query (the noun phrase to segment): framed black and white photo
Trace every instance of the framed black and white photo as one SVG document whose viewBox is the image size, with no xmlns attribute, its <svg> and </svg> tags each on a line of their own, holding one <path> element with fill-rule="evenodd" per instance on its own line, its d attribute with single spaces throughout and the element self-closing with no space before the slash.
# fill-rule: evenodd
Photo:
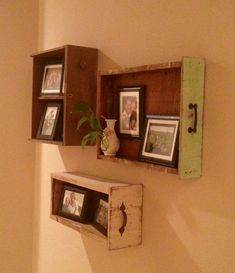
<svg viewBox="0 0 235 273">
<path fill-rule="evenodd" d="M 95 228 L 96 228 L 102 233 L 107 236 L 108 228 L 108 196 L 104 194 L 102 194 L 99 199 L 94 218 L 93 224 Z"/>
<path fill-rule="evenodd" d="M 62 64 L 55 64 L 53 65 L 46 65 L 44 68 L 43 80 L 42 81 L 41 95 L 52 94 L 60 94 L 61 92 L 62 87 L 63 83 L 63 68 Z"/>
<path fill-rule="evenodd" d="M 144 138 L 142 142 L 140 153 L 140 158 L 141 160 L 164 165 L 172 167 L 176 166 L 177 162 L 178 146 L 179 117 L 157 116 L 147 116 L 145 134 Z"/>
<path fill-rule="evenodd" d="M 144 88 L 143 86 L 139 86 L 137 87 L 121 87 L 119 90 L 119 134 L 124 137 L 131 137 L 140 138 L 143 126 L 144 104 Z"/>
<path fill-rule="evenodd" d="M 58 213 L 58 215 L 62 216 L 66 218 L 81 222 L 84 222 L 86 219 L 86 215 L 88 199 L 88 191 L 84 189 L 75 186 L 65 185 L 64 186 L 62 192 L 60 201 L 60 205 Z"/>
<path fill-rule="evenodd" d="M 58 125 L 58 122 L 61 109 L 61 104 L 59 103 L 48 103 L 46 105 L 43 113 L 41 119 L 37 134 L 37 138 L 42 139 L 46 139 L 53 140 L 55 136 L 56 129 Z"/>
</svg>

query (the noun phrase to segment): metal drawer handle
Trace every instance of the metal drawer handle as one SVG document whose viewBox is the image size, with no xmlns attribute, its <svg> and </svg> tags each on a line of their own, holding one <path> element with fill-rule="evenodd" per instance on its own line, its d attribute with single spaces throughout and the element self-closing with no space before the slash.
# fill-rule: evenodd
<svg viewBox="0 0 235 273">
<path fill-rule="evenodd" d="M 189 133 L 196 133 L 197 131 L 197 104 L 192 104 L 191 102 L 188 106 L 188 107 L 190 110 L 194 110 L 194 123 L 193 127 L 189 127 L 188 130 Z"/>
<path fill-rule="evenodd" d="M 123 218 L 123 223 L 121 227 L 120 226 L 119 231 L 121 235 L 122 236 L 125 230 L 125 228 L 127 224 L 127 215 L 125 211 L 126 208 L 123 202 L 122 203 L 120 207 L 120 211 L 122 212 Z"/>
</svg>

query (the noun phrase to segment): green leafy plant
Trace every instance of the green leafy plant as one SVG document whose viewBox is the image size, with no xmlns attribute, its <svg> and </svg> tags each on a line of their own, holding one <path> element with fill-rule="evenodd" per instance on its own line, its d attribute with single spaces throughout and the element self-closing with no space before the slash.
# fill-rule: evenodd
<svg viewBox="0 0 235 273">
<path fill-rule="evenodd" d="M 93 144 L 97 141 L 96 140 L 102 136 L 102 129 L 101 125 L 100 120 L 93 111 L 88 103 L 84 101 L 79 101 L 74 107 L 74 112 L 78 112 L 82 114 L 81 118 L 78 121 L 77 126 L 77 130 L 81 130 L 80 129 L 84 124 L 88 124 L 89 126 L 90 132 L 83 137 L 81 143 L 82 148 L 84 148 L 88 143 Z"/>
</svg>

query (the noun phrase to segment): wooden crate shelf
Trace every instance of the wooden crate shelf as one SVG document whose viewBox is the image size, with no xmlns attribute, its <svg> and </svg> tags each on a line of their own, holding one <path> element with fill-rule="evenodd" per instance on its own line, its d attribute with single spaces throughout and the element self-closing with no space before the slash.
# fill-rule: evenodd
<svg viewBox="0 0 235 273">
<path fill-rule="evenodd" d="M 76 125 L 79 118 L 79 114 L 72 113 L 74 104 L 81 100 L 87 101 L 94 110 L 95 108 L 95 103 L 97 68 L 98 50 L 94 48 L 90 48 L 70 45 L 66 45 L 61 47 L 39 52 L 32 55 L 33 61 L 33 84 L 32 107 L 32 120 L 31 139 L 38 140 L 37 133 L 41 118 L 45 109 L 46 104 L 50 102 L 55 103 L 60 103 L 62 111 L 60 119 L 58 133 L 53 140 L 49 141 L 41 139 L 38 141 L 52 144 L 60 144 L 68 146 L 73 145 L 80 145 L 82 137 L 86 134 L 85 130 L 79 133 L 76 130 Z M 63 92 L 59 95 L 46 95 L 41 95 L 41 91 L 44 69 L 46 65 L 50 65 L 53 64 L 63 64 L 63 81 L 62 88 Z"/>
<path fill-rule="evenodd" d="M 142 219 L 143 185 L 139 184 L 130 184 L 92 176 L 75 172 L 63 172 L 59 173 L 53 173 L 51 176 L 52 187 L 51 210 L 51 219 L 56 221 L 84 234 L 105 242 L 109 250 L 113 250 L 127 247 L 140 245 L 142 241 Z M 89 201 L 89 209 L 90 214 L 95 208 L 95 204 L 94 200 L 98 194 L 104 194 L 108 196 L 108 231 L 106 236 L 94 227 L 92 223 L 93 222 L 92 217 L 84 223 L 78 222 L 59 215 L 59 208 L 61 200 L 61 195 L 64 185 L 73 185 L 92 191 L 92 197 Z M 124 203 L 126 216 L 121 212 L 121 207 Z M 124 225 L 124 229 L 123 234 L 120 233 L 120 229 Z M 124 219 L 126 217 L 125 226 L 124 224 Z"/>
<path fill-rule="evenodd" d="M 102 151 L 98 148 L 97 158 L 99 159 L 149 168 L 155 169 L 169 173 L 173 173 L 177 174 L 182 178 L 187 178 L 200 177 L 202 173 L 201 167 L 202 163 L 202 131 L 203 109 L 205 60 L 201 58 L 183 57 L 182 61 L 165 63 L 163 64 L 149 65 L 119 70 L 110 70 L 106 73 L 100 74 L 98 78 L 97 101 L 97 115 L 118 119 L 119 114 L 118 101 L 118 91 L 120 87 L 141 86 L 145 86 L 145 99 L 144 101 L 145 115 L 179 116 L 180 120 L 178 155 L 178 167 L 174 168 L 159 166 L 154 167 L 152 163 L 148 163 L 140 161 L 139 156 L 141 141 L 134 139 L 126 139 L 120 136 L 120 147 L 116 158 L 109 158 L 102 156 Z M 197 104 L 197 132 L 193 133 L 188 133 L 188 128 L 192 126 L 193 121 L 195 117 L 188 107 L 190 103 Z"/>
</svg>

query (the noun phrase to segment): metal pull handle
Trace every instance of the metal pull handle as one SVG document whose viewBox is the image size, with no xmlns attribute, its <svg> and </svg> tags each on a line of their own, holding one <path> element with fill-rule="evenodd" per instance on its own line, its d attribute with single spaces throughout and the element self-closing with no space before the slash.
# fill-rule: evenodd
<svg viewBox="0 0 235 273">
<path fill-rule="evenodd" d="M 125 230 L 125 228 L 127 224 L 127 215 L 125 211 L 126 208 L 123 202 L 122 203 L 120 207 L 120 211 L 122 212 L 123 217 L 123 221 L 122 225 L 119 229 L 119 231 L 121 235 L 122 236 Z"/>
<path fill-rule="evenodd" d="M 194 110 L 194 123 L 193 127 L 189 127 L 188 130 L 189 133 L 195 133 L 197 130 L 197 104 L 194 104 L 190 103 L 188 107 L 189 107 L 190 110 Z"/>
</svg>

